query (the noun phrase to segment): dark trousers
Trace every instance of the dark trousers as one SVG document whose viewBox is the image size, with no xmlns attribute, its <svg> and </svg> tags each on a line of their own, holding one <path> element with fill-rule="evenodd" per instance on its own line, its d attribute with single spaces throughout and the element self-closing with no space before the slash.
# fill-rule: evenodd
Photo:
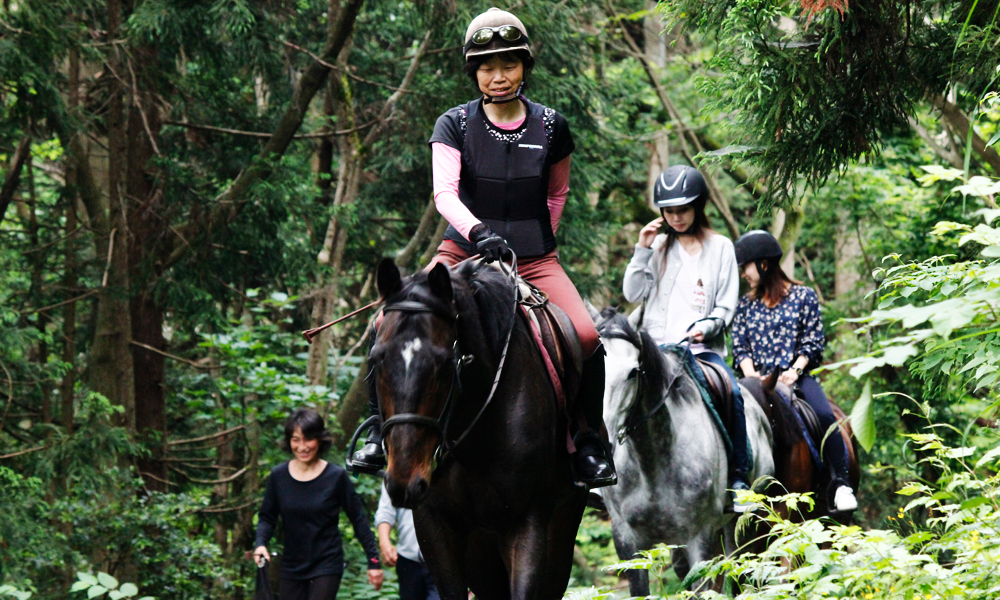
<svg viewBox="0 0 1000 600">
<path fill-rule="evenodd" d="M 425 563 L 413 561 L 399 555 L 396 567 L 396 571 L 398 580 L 400 600 L 440 600 L 440 597 L 430 573 Z"/>
<path fill-rule="evenodd" d="M 335 600 L 341 581 L 341 575 L 326 575 L 307 580 L 280 579 L 279 600 Z"/>
<path fill-rule="evenodd" d="M 747 478 L 751 468 L 749 461 L 747 432 L 743 397 L 737 380 L 733 371 L 719 354 L 711 351 L 699 353 L 697 358 L 724 368 L 731 381 L 733 393 L 733 410 L 732 421 L 729 427 L 729 435 L 733 445 L 734 460 L 735 464 L 732 469 L 734 475 L 748 483 Z"/>
<path fill-rule="evenodd" d="M 846 445 L 838 431 L 828 436 L 825 434 L 837 420 L 832 410 L 829 402 L 819 383 L 812 376 L 804 375 L 799 378 L 797 383 L 804 399 L 817 415 L 820 425 L 820 434 L 826 437 L 822 451 L 824 460 L 830 465 L 836 478 L 845 485 L 849 485 L 849 475 L 848 454 Z M 822 443 L 821 439 L 816 443 Z"/>
</svg>

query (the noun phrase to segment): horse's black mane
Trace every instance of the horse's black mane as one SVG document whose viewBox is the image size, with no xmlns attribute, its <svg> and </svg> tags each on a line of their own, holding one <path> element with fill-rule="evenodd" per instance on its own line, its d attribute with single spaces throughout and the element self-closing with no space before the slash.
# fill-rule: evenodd
<svg viewBox="0 0 1000 600">
<path fill-rule="evenodd" d="M 452 270 L 452 282 L 455 295 L 455 303 L 460 315 L 460 319 L 476 318 L 487 346 L 495 353 L 499 353 L 504 344 L 514 316 L 514 287 L 509 277 L 498 269 L 478 261 L 466 261 Z"/>
<path fill-rule="evenodd" d="M 642 387 L 644 395 L 643 402 L 659 402 L 671 376 L 670 366 L 660 349 L 658 345 L 644 329 L 636 330 L 628 320 L 627 316 L 611 306 L 601 311 L 601 320 L 597 326 L 598 332 L 603 336 L 613 335 L 627 339 L 641 351 L 641 361 L 639 375 L 642 379 Z"/>
</svg>

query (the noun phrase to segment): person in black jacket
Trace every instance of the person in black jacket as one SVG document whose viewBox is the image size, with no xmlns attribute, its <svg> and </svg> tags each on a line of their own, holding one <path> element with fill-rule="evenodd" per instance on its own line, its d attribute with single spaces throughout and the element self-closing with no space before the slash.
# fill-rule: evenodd
<svg viewBox="0 0 1000 600">
<path fill-rule="evenodd" d="M 345 470 L 319 458 L 331 446 L 331 439 L 322 418 L 312 409 L 297 409 L 285 421 L 282 448 L 292 453 L 294 459 L 272 468 L 259 514 L 255 545 L 254 558 L 258 565 L 270 558 L 266 547 L 280 515 L 284 526 L 284 552 L 280 576 L 280 600 L 332 600 L 336 597 L 344 570 L 343 546 L 338 526 L 340 509 L 344 510 L 350 519 L 356 536 L 365 550 L 368 581 L 379 591 L 383 581 L 378 545 L 370 528 L 369 520 Z"/>
</svg>

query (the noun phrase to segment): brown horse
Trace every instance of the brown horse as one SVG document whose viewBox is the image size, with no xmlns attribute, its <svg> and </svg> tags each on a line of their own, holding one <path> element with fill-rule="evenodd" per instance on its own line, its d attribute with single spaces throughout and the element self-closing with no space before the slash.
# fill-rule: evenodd
<svg viewBox="0 0 1000 600">
<path fill-rule="evenodd" d="M 556 600 L 562 597 L 570 576 L 576 535 L 588 492 L 574 483 L 568 450 L 565 412 L 559 408 L 543 359 L 518 305 L 513 280 L 498 269 L 471 260 L 449 269 L 441 264 L 403 280 L 391 260 L 384 260 L 378 267 L 377 286 L 387 305 L 369 359 L 382 415 L 388 466 L 385 475 L 386 490 L 396 506 L 412 508 L 418 541 L 443 600 L 466 600 L 469 588 L 482 600 Z"/>
<path fill-rule="evenodd" d="M 816 504 L 812 511 L 803 511 L 801 518 L 830 517 L 844 524 L 849 523 L 851 515 L 830 510 L 832 502 L 829 478 L 822 476 L 822 465 L 816 465 L 793 408 L 789 403 L 782 399 L 776 390 L 778 374 L 777 369 L 765 379 L 750 377 L 742 379 L 741 383 L 754 397 L 765 412 L 771 423 L 774 436 L 774 447 L 775 477 L 784 489 L 771 489 L 768 493 L 777 494 L 788 492 L 797 493 L 813 492 Z M 847 447 L 849 464 L 850 485 L 857 491 L 860 478 L 860 470 L 853 441 L 853 432 L 844 412 L 838 405 L 831 401 L 831 408 L 840 425 L 839 433 Z M 817 446 L 822 445 L 823 439 L 816 441 Z M 830 433 L 831 438 L 838 433 Z M 800 518 L 792 515 L 793 520 Z"/>
</svg>

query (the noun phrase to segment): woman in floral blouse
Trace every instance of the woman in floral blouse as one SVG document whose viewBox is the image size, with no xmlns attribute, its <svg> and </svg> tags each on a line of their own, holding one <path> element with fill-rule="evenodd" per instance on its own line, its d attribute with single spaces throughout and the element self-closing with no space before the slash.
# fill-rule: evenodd
<svg viewBox="0 0 1000 600">
<path fill-rule="evenodd" d="M 783 253 L 777 240 L 768 232 L 757 230 L 743 235 L 735 244 L 735 254 L 744 279 L 752 289 L 738 303 L 732 326 L 734 365 L 739 367 L 745 376 L 759 377 L 780 369 L 779 381 L 790 386 L 797 385 L 806 401 L 816 413 L 823 431 L 828 430 L 837 420 L 819 383 L 810 374 L 812 369 L 819 366 L 825 345 L 825 339 L 816 292 L 789 278 L 780 267 L 779 261 Z M 851 511 L 857 509 L 857 502 L 849 482 L 847 449 L 840 436 L 830 436 L 824 445 L 825 460 L 832 466 L 837 484 L 834 501 L 837 511 Z"/>
</svg>

